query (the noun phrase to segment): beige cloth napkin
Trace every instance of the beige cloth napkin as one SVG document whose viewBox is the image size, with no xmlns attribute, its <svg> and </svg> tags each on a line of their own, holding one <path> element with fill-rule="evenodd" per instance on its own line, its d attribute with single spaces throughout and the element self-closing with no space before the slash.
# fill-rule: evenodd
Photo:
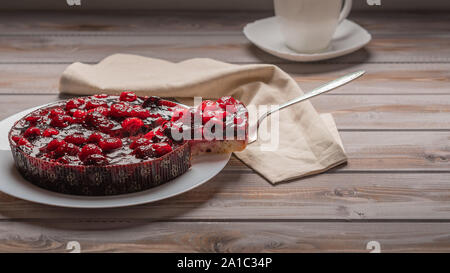
<svg viewBox="0 0 450 273">
<path fill-rule="evenodd" d="M 303 93 L 294 80 L 286 73 L 274 65 L 235 65 L 208 59 L 192 59 L 177 63 L 133 55 L 115 54 L 94 65 L 79 63 L 72 64 L 64 71 L 60 80 L 60 92 L 72 94 L 94 94 L 99 93 L 118 94 L 125 90 L 133 91 L 140 95 L 150 95 L 180 98 L 184 102 L 189 98 L 200 96 L 204 98 L 218 98 L 229 94 L 247 105 L 267 105 L 280 104 Z M 237 157 L 264 177 L 273 184 L 321 172 L 347 161 L 335 124 L 331 116 L 321 118 L 310 102 L 306 101 L 278 112 L 279 118 L 279 144 L 277 150 L 263 151 L 259 141 L 248 146 L 243 152 L 234 153 Z"/>
</svg>

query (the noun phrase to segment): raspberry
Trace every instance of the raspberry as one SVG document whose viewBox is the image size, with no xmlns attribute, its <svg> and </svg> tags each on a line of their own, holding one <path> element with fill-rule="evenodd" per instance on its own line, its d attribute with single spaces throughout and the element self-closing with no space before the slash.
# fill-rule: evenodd
<svg viewBox="0 0 450 273">
<path fill-rule="evenodd" d="M 100 154 L 92 154 L 88 156 L 87 156 L 83 162 L 86 165 L 104 165 L 108 164 L 108 159 L 104 156 Z"/>
<path fill-rule="evenodd" d="M 108 116 L 109 114 L 109 109 L 102 106 L 88 110 L 88 113 L 95 112 L 97 112 L 105 116 Z"/>
<path fill-rule="evenodd" d="M 46 148 L 47 151 L 52 151 L 56 150 L 56 149 L 66 143 L 65 142 L 64 140 L 54 139 L 53 140 L 49 142 Z"/>
<path fill-rule="evenodd" d="M 76 134 L 69 135 L 64 138 L 64 142 L 65 141 L 69 143 L 72 143 L 76 145 L 81 145 L 87 142 L 87 139 L 83 136 L 85 135 L 78 133 L 74 133 Z"/>
<path fill-rule="evenodd" d="M 135 149 L 140 146 L 145 145 L 151 144 L 151 140 L 146 138 L 140 138 L 136 140 L 131 143 L 130 146 L 131 149 Z"/>
<path fill-rule="evenodd" d="M 86 111 L 82 110 L 76 110 L 74 111 L 73 111 L 72 115 L 74 119 L 74 122 L 77 123 L 83 123 L 86 115 L 87 113 Z"/>
<path fill-rule="evenodd" d="M 32 115 L 27 117 L 24 119 L 30 123 L 30 124 L 35 125 L 41 118 L 40 116 Z"/>
<path fill-rule="evenodd" d="M 105 151 L 109 151 L 122 147 L 122 143 L 121 139 L 117 138 L 107 138 L 109 139 L 101 140 L 99 141 L 99 145 L 102 150 Z"/>
<path fill-rule="evenodd" d="M 136 117 L 143 119 L 145 119 L 149 117 L 151 117 L 151 115 L 150 111 L 142 108 L 138 106 L 139 107 L 132 108 L 130 112 L 131 116 Z"/>
<path fill-rule="evenodd" d="M 167 143 L 155 143 L 157 144 L 152 144 L 152 148 L 153 148 L 157 156 L 160 157 L 172 151 L 172 147 Z"/>
<path fill-rule="evenodd" d="M 233 97 L 229 96 L 225 96 L 217 100 L 218 105 L 223 109 L 225 110 L 227 105 L 233 105 L 238 104 L 238 100 L 237 102 Z"/>
<path fill-rule="evenodd" d="M 50 111 L 49 118 L 53 119 L 58 116 L 64 115 L 67 113 L 61 108 L 55 108 Z"/>
<path fill-rule="evenodd" d="M 151 144 L 147 144 L 149 145 L 142 145 L 137 147 L 132 153 L 133 154 L 138 158 L 142 158 L 142 159 L 155 156 L 155 152 Z"/>
<path fill-rule="evenodd" d="M 103 136 L 100 134 L 98 133 L 94 133 L 90 135 L 87 141 L 90 143 L 99 143 L 102 139 L 103 141 Z"/>
<path fill-rule="evenodd" d="M 128 118 L 123 121 L 122 124 L 121 123 L 123 129 L 131 135 L 139 131 L 139 130 L 143 125 L 144 127 L 144 123 L 141 119 L 134 117 L 130 118 Z"/>
<path fill-rule="evenodd" d="M 99 107 L 103 107 L 107 108 L 108 106 L 106 102 L 102 100 L 90 99 L 92 100 L 88 100 L 85 107 L 88 110 L 93 109 Z"/>
<path fill-rule="evenodd" d="M 119 99 L 121 100 L 119 101 L 124 101 L 131 102 L 136 100 L 137 98 L 136 94 L 132 92 L 128 92 L 124 91 L 126 92 L 122 92 Z"/>
<path fill-rule="evenodd" d="M 53 135 L 58 135 L 59 133 L 59 131 L 53 128 L 49 128 L 47 129 L 41 134 L 45 137 L 49 137 Z"/>
<path fill-rule="evenodd" d="M 17 141 L 17 145 L 19 146 L 23 146 L 32 147 L 32 144 L 25 138 L 21 138 Z"/>
<path fill-rule="evenodd" d="M 203 111 L 202 118 L 202 123 L 205 124 L 211 119 L 215 117 L 216 113 L 213 111 L 205 111 L 204 113 Z"/>
<path fill-rule="evenodd" d="M 24 133 L 24 137 L 27 138 L 33 138 L 37 136 L 40 136 L 41 134 L 40 129 L 35 127 L 29 127 Z"/>
<path fill-rule="evenodd" d="M 79 147 L 71 143 L 68 143 L 66 142 L 64 143 L 55 149 L 57 150 L 54 151 L 54 155 L 58 157 L 62 156 L 68 154 L 66 155 L 77 156 L 80 151 Z"/>
<path fill-rule="evenodd" d="M 57 116 L 53 116 L 53 117 L 51 120 L 50 125 L 54 127 L 58 127 L 62 128 L 67 127 L 70 123 L 70 119 L 71 117 L 63 115 L 55 115 Z"/>
<path fill-rule="evenodd" d="M 85 103 L 84 99 L 78 98 L 80 99 L 74 99 L 70 100 L 67 102 L 65 107 L 67 111 L 69 111 L 73 109 L 77 109 L 81 107 Z"/>
<path fill-rule="evenodd" d="M 131 114 L 131 107 L 128 105 L 124 103 L 116 103 L 111 106 L 110 113 L 111 116 L 117 118 L 125 118 L 130 116 Z"/>
<path fill-rule="evenodd" d="M 115 126 L 114 125 L 113 122 L 108 119 L 104 116 L 98 112 L 92 112 L 86 114 L 85 121 L 86 125 L 93 127 L 98 128 L 103 132 L 107 133 L 111 129 Z"/>
<path fill-rule="evenodd" d="M 11 139 L 16 143 L 22 138 L 19 136 L 12 136 Z"/>
<path fill-rule="evenodd" d="M 205 100 L 198 106 L 198 110 L 201 110 L 202 112 L 207 111 L 213 111 L 220 110 L 220 109 L 217 103 L 213 101 L 209 100 Z"/>
<path fill-rule="evenodd" d="M 161 126 L 168 121 L 164 119 L 165 118 L 159 117 L 154 121 L 154 125 L 155 127 L 157 126 Z"/>
<path fill-rule="evenodd" d="M 89 156 L 95 154 L 102 154 L 102 151 L 97 145 L 93 144 L 86 144 L 81 150 L 81 151 L 78 156 L 79 156 L 80 160 L 84 162 L 85 159 Z"/>
<path fill-rule="evenodd" d="M 156 128 L 144 135 L 144 138 L 151 140 L 153 142 L 160 142 L 164 137 L 163 129 L 160 127 L 158 127 Z"/>
</svg>

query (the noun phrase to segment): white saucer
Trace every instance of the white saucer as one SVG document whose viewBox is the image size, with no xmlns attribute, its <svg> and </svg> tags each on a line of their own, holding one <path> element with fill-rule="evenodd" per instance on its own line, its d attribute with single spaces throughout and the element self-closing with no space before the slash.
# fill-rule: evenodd
<svg viewBox="0 0 450 273">
<path fill-rule="evenodd" d="M 369 43 L 372 37 L 366 30 L 357 24 L 349 20 L 344 20 L 338 27 L 334 35 L 330 46 L 326 51 L 312 54 L 307 54 L 299 53 L 289 48 L 285 45 L 284 40 L 280 31 L 276 17 L 270 17 L 253 22 L 246 25 L 243 30 L 246 37 L 259 48 L 271 54 L 284 59 L 300 62 L 305 62 L 316 61 L 334 58 L 351 53 L 363 47 Z"/>
<path fill-rule="evenodd" d="M 231 154 L 204 155 L 195 157 L 192 163 L 192 167 L 185 173 L 169 182 L 151 189 L 144 191 L 135 193 L 111 196 L 103 196 L 97 197 L 69 195 L 52 192 L 38 187 L 32 184 L 23 178 L 15 168 L 7 137 L 8 132 L 15 121 L 38 107 L 35 107 L 16 114 L 4 120 L 0 121 L 0 172 L 1 176 L 0 187 L 0 191 L 12 196 L 29 201 L 44 204 L 64 207 L 81 208 L 104 208 L 121 207 L 134 205 L 157 201 L 183 193 L 201 185 L 205 183 L 219 173 L 225 166 L 230 158 Z"/>
</svg>

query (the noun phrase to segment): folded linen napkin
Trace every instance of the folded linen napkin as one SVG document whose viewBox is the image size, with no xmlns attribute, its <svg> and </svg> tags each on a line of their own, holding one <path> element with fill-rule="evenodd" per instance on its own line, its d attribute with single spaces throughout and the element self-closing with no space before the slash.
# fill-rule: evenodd
<svg viewBox="0 0 450 273">
<path fill-rule="evenodd" d="M 212 99 L 230 95 L 240 100 L 248 106 L 269 105 L 280 104 L 303 94 L 295 81 L 286 73 L 274 65 L 234 65 L 210 59 L 196 58 L 177 63 L 128 54 L 115 54 L 104 59 L 97 64 L 90 65 L 77 62 L 72 64 L 64 71 L 60 80 L 60 92 L 72 94 L 94 94 L 98 93 L 117 94 L 125 90 L 132 91 L 141 96 L 148 95 L 177 98 L 184 103 L 196 96 Z M 249 145 L 244 151 L 235 153 L 238 158 L 273 184 L 290 180 L 308 175 L 320 173 L 346 161 L 346 157 L 332 116 L 321 118 L 308 100 L 278 112 L 279 122 L 278 146 L 273 150 L 261 149 L 265 144 L 258 141 Z M 265 140 L 270 143 L 272 136 Z"/>
</svg>

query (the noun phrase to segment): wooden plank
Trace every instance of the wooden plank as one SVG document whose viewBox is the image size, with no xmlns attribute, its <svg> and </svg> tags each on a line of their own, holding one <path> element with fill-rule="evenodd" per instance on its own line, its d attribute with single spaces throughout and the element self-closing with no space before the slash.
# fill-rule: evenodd
<svg viewBox="0 0 450 273">
<path fill-rule="evenodd" d="M 129 223 L 60 223 L 62 224 L 1 222 L 0 227 L 0 252 L 69 252 L 66 248 L 68 241 L 78 241 L 81 247 L 81 252 L 364 252 L 368 252 L 367 243 L 371 241 L 378 241 L 381 247 L 381 252 L 450 252 L 450 240 L 448 235 L 450 224 L 446 223 L 291 223 L 259 223 L 237 223 L 233 222 L 213 223 L 202 222 L 196 223 L 165 223 L 161 222 L 137 224 Z"/>
<path fill-rule="evenodd" d="M 323 83 L 357 70 L 366 70 L 366 75 L 351 84 L 333 91 L 334 94 L 450 94 L 448 87 L 450 83 L 450 64 L 331 64 L 326 64 L 315 63 L 311 64 L 282 64 L 278 66 L 290 74 L 306 92 Z M 0 64 L 0 94 L 24 93 L 31 94 L 54 94 L 58 92 L 58 83 L 60 75 L 70 63 L 65 64 Z"/>
<path fill-rule="evenodd" d="M 46 34 L 87 35 L 91 34 L 108 35 L 136 33 L 143 35 L 150 33 L 163 33 L 169 31 L 173 33 L 206 33 L 219 32 L 226 33 L 231 32 L 236 33 L 241 32 L 246 23 L 259 19 L 273 16 L 273 12 L 242 12 L 237 11 L 231 12 L 209 11 L 205 12 L 193 11 L 159 11 L 155 12 L 149 11 L 110 11 L 106 12 L 98 11 L 87 11 L 77 12 L 72 10 L 71 12 L 54 12 L 42 11 L 38 12 L 16 11 L 0 12 L 0 35 L 35 35 Z M 448 12 L 388 12 L 384 10 L 380 12 L 352 12 L 350 18 L 375 35 L 426 35 L 447 34 L 450 28 L 446 23 L 450 18 Z"/>
<path fill-rule="evenodd" d="M 256 174 L 225 170 L 206 184 L 181 195 L 161 201 L 138 206 L 112 209 L 69 209 L 36 204 L 18 199 L 4 194 L 0 194 L 0 219 L 10 219 L 24 221 L 62 221 L 73 220 L 89 222 L 94 221 L 115 221 L 130 222 L 139 220 L 144 221 L 219 220 L 242 221 L 249 220 L 282 221 L 324 221 L 328 219 L 347 221 L 388 220 L 392 221 L 412 219 L 421 220 L 450 220 L 450 186 L 448 182 L 448 174 L 438 173 L 328 173 L 274 186 Z"/>
<path fill-rule="evenodd" d="M 450 130 L 450 95 L 442 94 L 427 95 L 413 94 L 407 96 L 401 95 L 359 95 L 353 94 L 347 95 L 335 94 L 326 94 L 310 100 L 319 112 L 329 112 L 333 114 L 336 120 L 337 125 L 340 130 L 393 130 L 397 129 L 404 130 Z M 28 95 L 0 95 L 0 119 L 4 118 L 25 109 L 42 104 L 58 100 L 64 97 L 63 95 L 44 95 L 34 96 L 31 101 Z"/>
<path fill-rule="evenodd" d="M 59 62 L 97 62 L 107 56 L 118 52 L 136 54 L 173 61 L 180 61 L 191 58 L 198 57 L 214 58 L 218 60 L 237 63 L 290 63 L 255 48 L 242 34 L 222 35 L 215 35 L 183 36 L 166 34 L 154 36 L 131 36 L 125 39 L 121 36 L 104 36 L 100 38 L 96 36 L 17 36 L 1 37 L 0 44 L 0 59 L 2 63 Z M 366 63 L 403 62 L 407 63 L 450 62 L 450 39 L 445 37 L 438 37 L 430 38 L 418 36 L 419 37 L 376 37 L 367 47 L 349 55 L 327 61 L 327 63 Z"/>
</svg>

